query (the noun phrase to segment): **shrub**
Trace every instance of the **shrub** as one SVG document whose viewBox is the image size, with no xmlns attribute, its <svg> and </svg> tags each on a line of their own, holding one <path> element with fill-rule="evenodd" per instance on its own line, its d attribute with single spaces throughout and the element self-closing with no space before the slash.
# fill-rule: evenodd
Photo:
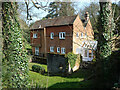
<svg viewBox="0 0 120 90">
<path fill-rule="evenodd" d="M 72 69 L 75 65 L 75 63 L 77 59 L 77 55 L 71 52 L 69 52 L 66 56 L 66 57 L 68 61 L 68 64 L 69 62 Z"/>
<path fill-rule="evenodd" d="M 42 67 L 37 65 L 33 65 L 32 68 L 33 71 L 36 72 L 43 74 L 45 73 L 45 69 Z"/>
</svg>

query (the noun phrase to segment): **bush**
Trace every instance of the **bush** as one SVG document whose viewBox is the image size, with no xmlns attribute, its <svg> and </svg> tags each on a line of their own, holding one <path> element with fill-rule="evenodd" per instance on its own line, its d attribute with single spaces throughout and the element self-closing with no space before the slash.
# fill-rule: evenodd
<svg viewBox="0 0 120 90">
<path fill-rule="evenodd" d="M 77 55 L 71 52 L 69 52 L 66 57 L 68 61 L 68 64 L 69 62 L 72 69 L 75 65 L 75 63 L 77 59 Z"/>
<path fill-rule="evenodd" d="M 32 68 L 33 71 L 36 72 L 43 74 L 45 73 L 45 69 L 42 67 L 37 65 L 33 65 Z"/>
</svg>

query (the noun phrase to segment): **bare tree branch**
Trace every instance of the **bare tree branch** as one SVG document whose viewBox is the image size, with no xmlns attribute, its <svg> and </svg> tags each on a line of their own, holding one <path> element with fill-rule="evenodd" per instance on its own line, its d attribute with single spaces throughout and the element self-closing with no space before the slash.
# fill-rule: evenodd
<svg viewBox="0 0 120 90">
<path fill-rule="evenodd" d="M 32 0 L 31 0 L 33 4 L 37 9 L 41 9 L 45 11 L 48 9 L 46 8 L 48 3 L 47 1 L 46 5 L 43 6 L 43 5 L 40 1 L 39 4 L 37 0 L 34 0 L 37 2 L 35 2 Z M 39 5 L 39 6 L 38 7 L 38 5 Z"/>
</svg>

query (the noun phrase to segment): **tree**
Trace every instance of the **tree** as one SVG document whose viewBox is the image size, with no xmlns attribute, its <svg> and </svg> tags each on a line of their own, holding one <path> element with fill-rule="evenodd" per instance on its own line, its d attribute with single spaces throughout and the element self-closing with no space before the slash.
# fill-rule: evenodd
<svg viewBox="0 0 120 90">
<path fill-rule="evenodd" d="M 94 37 L 96 41 L 98 36 L 96 35 L 98 32 L 97 28 L 96 28 L 98 20 L 99 12 L 99 10 L 100 8 L 98 3 L 91 2 L 89 6 L 87 6 L 82 9 L 80 9 L 79 14 L 80 14 L 80 18 L 84 18 L 84 15 L 86 11 L 89 12 L 89 16 L 92 26 L 92 27 L 94 31 Z"/>
<path fill-rule="evenodd" d="M 45 17 L 47 18 L 51 17 L 52 18 L 57 17 L 59 15 L 58 10 L 60 6 L 59 7 L 60 2 L 52 2 L 49 4 L 49 8 L 48 12 L 49 14 Z"/>
<path fill-rule="evenodd" d="M 110 70 L 112 67 L 111 56 L 112 52 L 113 36 L 114 38 L 113 32 L 115 29 L 114 16 L 112 7 L 112 3 L 110 2 L 100 2 L 100 13 L 99 13 L 100 15 L 98 19 L 98 28 L 97 26 L 98 30 L 98 39 L 97 52 L 96 56 L 97 62 L 98 63 L 97 66 L 96 73 L 99 80 L 96 80 L 100 82 L 96 83 L 97 85 L 102 84 L 103 84 L 102 87 L 106 87 L 106 84 L 109 83 L 110 85 L 111 81 L 111 76 L 112 76 L 110 72 L 111 72 Z"/>
<path fill-rule="evenodd" d="M 102 59 L 104 59 L 109 56 L 110 56 L 112 51 L 112 46 L 111 48 L 112 44 L 113 32 L 115 28 L 114 18 L 112 10 L 112 4 L 109 2 L 100 2 L 100 19 L 99 17 L 100 24 L 99 22 L 100 27 L 98 29 L 99 33 L 98 44 L 99 55 L 100 54 Z"/>
<path fill-rule="evenodd" d="M 74 3 L 70 2 L 61 2 L 61 6 L 60 4 L 61 8 L 60 6 L 59 16 L 71 16 L 75 15 Z"/>
<path fill-rule="evenodd" d="M 90 18 L 93 25 L 95 25 L 93 24 L 97 22 L 97 17 L 99 14 L 99 10 L 100 8 L 98 3 L 91 2 L 89 6 L 87 6 L 82 9 L 80 9 L 79 13 L 81 18 L 83 18 L 84 15 L 86 11 L 89 12 Z"/>
<path fill-rule="evenodd" d="M 2 33 L 3 39 L 3 51 L 2 68 L 2 83 L 4 88 L 23 88 L 27 87 L 28 83 L 28 69 L 29 71 L 28 66 L 28 62 L 25 49 L 24 50 L 23 46 L 22 29 L 21 31 L 20 27 L 17 16 L 17 3 L 13 2 L 3 2 L 2 5 L 3 19 L 2 17 L 3 25 Z"/>
<path fill-rule="evenodd" d="M 75 13 L 74 4 L 71 2 L 52 2 L 49 4 L 48 15 L 44 18 L 52 18 L 60 16 L 71 16 L 75 15 Z"/>
<path fill-rule="evenodd" d="M 120 6 L 116 4 L 114 4 L 112 5 L 114 12 L 114 18 L 116 26 L 115 29 L 114 34 L 116 34 L 120 35 Z"/>
</svg>

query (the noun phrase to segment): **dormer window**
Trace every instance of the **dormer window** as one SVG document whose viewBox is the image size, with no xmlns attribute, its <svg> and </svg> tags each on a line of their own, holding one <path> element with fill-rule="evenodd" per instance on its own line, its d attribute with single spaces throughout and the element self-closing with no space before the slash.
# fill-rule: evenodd
<svg viewBox="0 0 120 90">
<path fill-rule="evenodd" d="M 33 38 L 37 38 L 37 33 L 34 33 L 33 36 Z"/>
<path fill-rule="evenodd" d="M 59 39 L 65 39 L 65 32 L 59 32 Z"/>
<path fill-rule="evenodd" d="M 53 31 L 50 35 L 51 39 L 54 39 L 54 34 Z"/>
</svg>

